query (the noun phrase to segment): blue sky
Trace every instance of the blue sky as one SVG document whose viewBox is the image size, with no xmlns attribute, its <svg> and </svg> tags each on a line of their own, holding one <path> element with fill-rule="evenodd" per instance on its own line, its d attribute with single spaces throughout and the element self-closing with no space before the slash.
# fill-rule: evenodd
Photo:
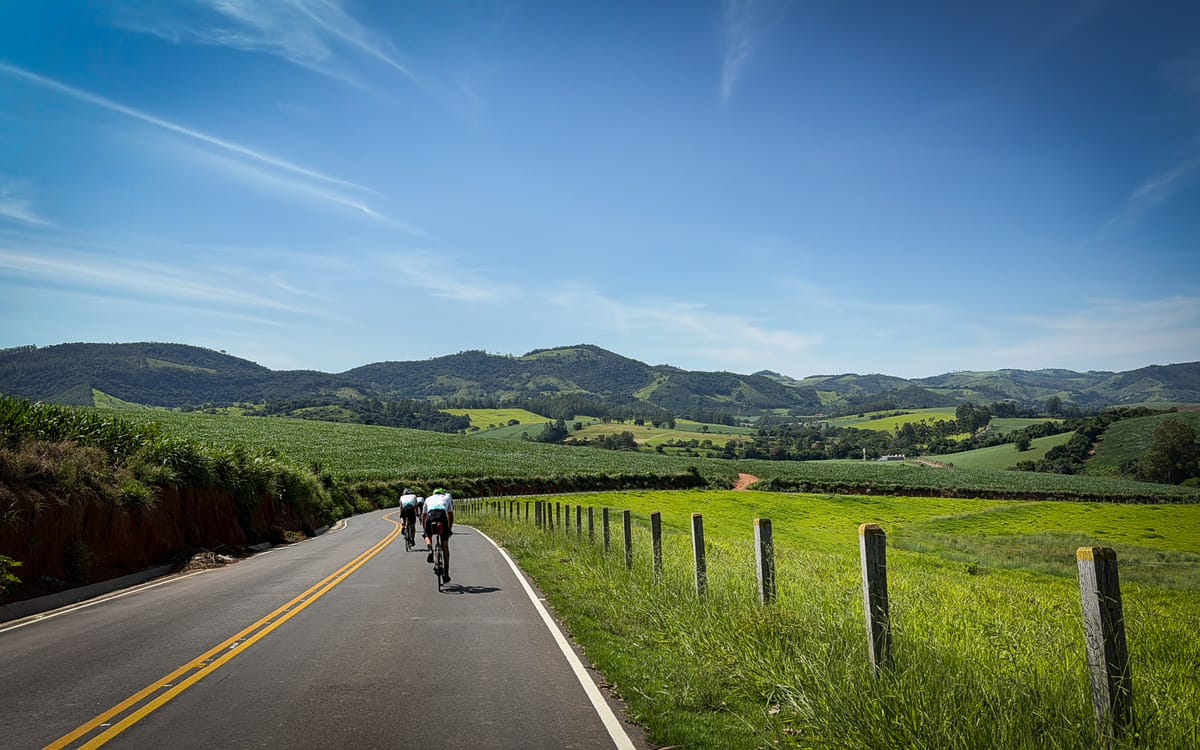
<svg viewBox="0 0 1200 750">
<path fill-rule="evenodd" d="M 166 341 L 216 348 L 273 368 L 339 372 L 374 361 L 423 359 L 469 349 L 516 355 L 537 348 L 590 342 L 648 363 L 748 373 L 767 368 L 790 375 L 879 372 L 908 377 L 1009 367 L 1119 370 L 1200 359 L 1200 9 L 1194 2 L 913 2 L 368 2 L 364 0 L 118 0 L 0 4 L 0 347 L 71 342 Z"/>
</svg>

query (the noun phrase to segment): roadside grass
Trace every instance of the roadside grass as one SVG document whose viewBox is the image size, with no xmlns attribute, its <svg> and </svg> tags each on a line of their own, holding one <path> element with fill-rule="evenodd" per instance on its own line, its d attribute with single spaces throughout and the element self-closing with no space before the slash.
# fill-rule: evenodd
<svg viewBox="0 0 1200 750">
<path fill-rule="evenodd" d="M 1069 432 L 1033 439 L 1029 450 L 1022 452 L 1017 450 L 1014 444 L 1009 443 L 957 453 L 936 455 L 929 458 L 951 463 L 957 468 L 1003 470 L 1010 469 L 1021 461 L 1028 460 L 1037 461 L 1043 458 L 1052 447 L 1067 443 L 1074 433 Z"/>
<path fill-rule="evenodd" d="M 546 531 L 484 513 L 464 517 L 507 548 L 543 590 L 558 616 L 657 745 L 703 748 L 786 747 L 871 748 L 1091 748 L 1096 746 L 1077 583 L 1073 572 L 1054 575 L 1027 568 L 968 564 L 942 551 L 915 551 L 892 543 L 888 569 L 895 658 L 893 671 L 876 680 L 867 661 L 856 524 L 877 521 L 895 538 L 935 540 L 950 533 L 985 540 L 996 529 L 1041 524 L 1044 537 L 1027 542 L 1042 557 L 1060 556 L 1074 565 L 1073 504 L 992 502 L 915 498 L 780 496 L 761 493 L 643 492 L 553 497 L 554 501 L 613 508 L 613 550 L 605 557 L 599 540 L 589 545 L 585 518 L 581 540 L 573 526 Z M 1134 684 L 1136 735 L 1121 747 L 1193 748 L 1200 736 L 1194 717 L 1200 712 L 1200 641 L 1194 638 L 1200 603 L 1194 593 L 1128 580 L 1121 569 Z M 1200 507 L 1102 506 L 1089 513 L 1113 528 L 1119 557 L 1128 549 L 1119 542 L 1159 518 L 1196 529 Z M 772 518 L 779 600 L 764 608 L 757 603 L 751 528 L 755 516 Z M 688 528 L 690 512 L 704 512 L 710 595 L 703 600 L 694 595 Z M 1196 537 L 1182 532 L 1153 542 L 1194 568 L 1200 558 Z M 652 509 L 663 512 L 664 572 L 653 575 L 647 517 Z M 624 567 L 619 508 L 633 511 L 634 571 Z M 1019 521 L 995 520 L 1021 507 L 1030 514 Z"/>
<path fill-rule="evenodd" d="M 1108 427 L 1097 443 L 1094 456 L 1087 461 L 1084 471 L 1089 475 L 1100 476 L 1117 476 L 1121 465 L 1138 459 L 1145 455 L 1152 443 L 1154 430 L 1166 420 L 1175 419 L 1186 423 L 1200 433 L 1200 411 L 1187 411 L 1142 417 L 1117 421 Z"/>
</svg>

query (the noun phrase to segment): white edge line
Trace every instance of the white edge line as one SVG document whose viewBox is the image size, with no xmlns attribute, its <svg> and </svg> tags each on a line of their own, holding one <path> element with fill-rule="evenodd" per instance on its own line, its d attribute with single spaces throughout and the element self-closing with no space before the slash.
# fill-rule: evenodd
<svg viewBox="0 0 1200 750">
<path fill-rule="evenodd" d="M 107 602 L 126 597 L 150 589 L 180 581 L 186 578 L 213 570 L 214 569 L 203 569 L 181 574 L 167 574 L 159 579 L 111 593 L 97 596 L 84 601 L 66 605 L 57 609 L 41 613 L 33 614 L 0 626 L 0 634 L 71 613 Z M 332 533 L 345 529 L 348 519 L 340 519 L 325 533 Z M 276 548 L 272 548 L 263 552 L 255 554 L 254 557 L 261 557 Z M 313 537 L 303 541 L 310 541 L 318 537 Z"/>
<path fill-rule="evenodd" d="M 111 594 L 98 596 L 85 601 L 63 606 L 55 610 L 43 613 L 30 615 L 5 626 L 0 626 L 0 633 L 8 632 L 33 624 L 68 614 L 100 604 L 122 598 L 164 585 L 170 584 L 201 573 L 209 572 L 210 568 L 183 574 L 166 575 L 162 579 L 122 590 Z"/>
<path fill-rule="evenodd" d="M 636 747 L 591 677 L 559 628 L 531 587 L 522 572 L 505 550 L 492 539 L 477 528 L 472 527 L 474 531 L 491 543 L 507 562 L 520 582 L 525 592 L 571 666 L 577 678 L 607 730 L 616 747 L 622 750 L 636 750 Z"/>
</svg>

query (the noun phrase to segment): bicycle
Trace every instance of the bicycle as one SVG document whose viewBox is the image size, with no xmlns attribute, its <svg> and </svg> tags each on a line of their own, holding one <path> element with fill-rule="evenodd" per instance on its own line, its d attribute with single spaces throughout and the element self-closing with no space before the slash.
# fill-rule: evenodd
<svg viewBox="0 0 1200 750">
<path fill-rule="evenodd" d="M 442 545 L 441 524 L 440 522 L 431 527 L 431 535 L 433 539 L 434 569 L 439 593 L 443 590 L 445 568 L 444 553 Z"/>
<path fill-rule="evenodd" d="M 404 537 L 406 553 L 410 551 L 415 547 L 415 520 L 410 522 L 405 522 Z"/>
</svg>

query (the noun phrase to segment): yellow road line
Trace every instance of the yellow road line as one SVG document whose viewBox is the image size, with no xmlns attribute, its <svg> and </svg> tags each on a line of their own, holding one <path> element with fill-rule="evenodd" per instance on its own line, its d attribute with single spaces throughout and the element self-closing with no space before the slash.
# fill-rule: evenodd
<svg viewBox="0 0 1200 750">
<path fill-rule="evenodd" d="M 356 558 L 277 609 L 213 648 L 131 696 L 62 737 L 46 746 L 43 750 L 61 750 L 101 727 L 108 727 L 104 732 L 80 747 L 97 749 L 253 645 L 339 584 L 389 545 L 400 534 L 400 525 L 388 515 L 385 519 L 395 527 L 386 537 Z M 136 711 L 114 725 L 113 720 L 156 693 L 160 694 Z M 195 673 L 180 681 L 189 672 Z"/>
</svg>

